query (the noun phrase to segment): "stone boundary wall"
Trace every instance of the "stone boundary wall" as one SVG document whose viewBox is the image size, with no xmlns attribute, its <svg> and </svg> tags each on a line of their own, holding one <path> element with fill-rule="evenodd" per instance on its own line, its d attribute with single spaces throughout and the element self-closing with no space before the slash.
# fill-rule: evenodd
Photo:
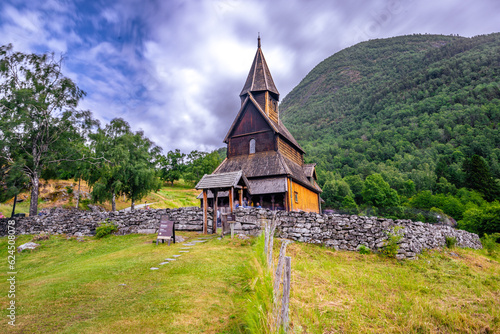
<svg viewBox="0 0 500 334">
<path fill-rule="evenodd" d="M 107 219 L 117 224 L 119 230 L 118 234 L 142 233 L 147 234 L 153 234 L 157 232 L 161 215 L 166 215 L 175 222 L 175 229 L 183 231 L 203 231 L 203 213 L 201 209 L 197 207 L 187 207 L 176 209 L 161 209 L 139 210 L 127 212 L 96 212 L 73 210 L 54 209 L 50 211 L 48 215 L 22 218 L 16 218 L 16 234 L 37 234 L 43 231 L 52 234 L 64 234 L 73 235 L 79 232 L 84 235 L 94 235 L 95 231 L 99 224 Z M 5 236 L 7 232 L 6 227 L 8 219 L 0 219 L 0 235 Z M 208 218 L 209 232 L 211 234 L 212 214 L 212 210 L 209 210 Z"/>
<path fill-rule="evenodd" d="M 320 244 L 338 249 L 355 251 L 364 245 L 374 251 L 380 250 L 384 245 L 388 232 L 393 233 L 396 226 L 400 226 L 399 234 L 403 236 L 399 243 L 399 249 L 397 258 L 413 258 L 424 249 L 433 249 L 446 247 L 446 237 L 456 237 L 456 246 L 477 249 L 483 248 L 478 235 L 462 230 L 455 229 L 446 225 L 437 225 L 407 220 L 396 220 L 374 217 L 367 217 L 351 215 L 323 215 L 303 213 L 290 213 L 285 215 L 280 215 L 280 223 L 278 231 L 280 237 L 304 242 Z"/>
<path fill-rule="evenodd" d="M 445 247 L 445 237 L 456 237 L 457 246 L 478 249 L 482 247 L 479 237 L 475 234 L 443 225 L 435 225 L 407 220 L 393 220 L 383 218 L 333 214 L 334 215 L 323 215 L 312 213 L 279 211 L 277 215 L 279 221 L 277 232 L 279 237 L 310 243 L 321 244 L 338 249 L 355 251 L 363 245 L 375 251 L 383 247 L 388 232 L 392 232 L 396 226 L 401 226 L 400 232 L 403 236 L 397 258 L 413 258 L 424 249 L 432 249 Z M 153 234 L 157 233 L 160 216 L 167 215 L 174 221 L 176 230 L 185 231 L 203 231 L 203 210 L 197 207 L 188 208 L 139 210 L 128 212 L 95 212 L 55 209 L 45 216 L 17 218 L 16 234 L 36 234 L 42 232 L 73 235 L 79 232 L 84 235 L 93 235 L 98 224 L 108 219 L 116 223 L 119 229 L 119 234 L 140 233 Z M 238 208 L 235 212 L 235 232 L 250 235 L 258 235 L 264 223 L 272 219 L 272 212 L 266 209 Z M 7 219 L 0 219 L 0 236 L 7 236 Z M 211 233 L 212 221 L 212 209 L 208 208 L 208 232 Z"/>
</svg>

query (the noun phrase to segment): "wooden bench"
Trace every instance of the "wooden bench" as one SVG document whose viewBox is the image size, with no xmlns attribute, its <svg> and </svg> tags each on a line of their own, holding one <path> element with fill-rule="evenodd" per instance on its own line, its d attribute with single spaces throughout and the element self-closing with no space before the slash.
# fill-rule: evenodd
<svg viewBox="0 0 500 334">
<path fill-rule="evenodd" d="M 168 216 L 161 216 L 160 220 L 160 224 L 156 241 L 156 245 L 158 245 L 158 241 L 161 240 L 163 244 L 164 243 L 166 239 L 168 242 L 169 247 L 170 245 L 170 241 L 171 243 L 172 239 L 175 244 L 175 223 L 172 221 L 168 220 Z"/>
</svg>

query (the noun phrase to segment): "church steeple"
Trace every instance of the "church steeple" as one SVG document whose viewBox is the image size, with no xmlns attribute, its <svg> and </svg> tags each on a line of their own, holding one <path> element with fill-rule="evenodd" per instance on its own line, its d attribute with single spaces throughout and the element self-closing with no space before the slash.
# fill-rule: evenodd
<svg viewBox="0 0 500 334">
<path fill-rule="evenodd" d="M 241 99 L 250 92 L 255 93 L 268 91 L 268 92 L 272 93 L 274 99 L 279 101 L 279 93 L 275 85 L 261 49 L 261 45 L 260 34 L 258 40 L 258 48 L 252 64 L 251 68 L 244 86 L 240 94 Z"/>
</svg>

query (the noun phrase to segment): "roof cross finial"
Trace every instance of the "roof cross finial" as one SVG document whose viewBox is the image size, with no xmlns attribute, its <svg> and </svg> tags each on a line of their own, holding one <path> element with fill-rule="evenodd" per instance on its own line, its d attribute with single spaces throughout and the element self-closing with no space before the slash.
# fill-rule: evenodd
<svg viewBox="0 0 500 334">
<path fill-rule="evenodd" d="M 258 48 L 262 47 L 261 46 L 260 35 L 260 31 L 258 34 Z"/>
</svg>

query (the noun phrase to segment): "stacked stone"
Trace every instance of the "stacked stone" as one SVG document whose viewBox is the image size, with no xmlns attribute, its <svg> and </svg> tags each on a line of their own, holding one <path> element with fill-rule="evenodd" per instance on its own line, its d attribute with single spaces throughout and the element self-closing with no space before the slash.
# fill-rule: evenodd
<svg viewBox="0 0 500 334">
<path fill-rule="evenodd" d="M 161 209 L 139 210 L 125 212 L 121 211 L 111 212 L 68 210 L 59 209 L 55 210 L 50 210 L 48 215 L 20 218 L 17 219 L 16 230 L 16 234 L 37 234 L 41 232 L 46 232 L 52 234 L 63 234 L 74 235 L 77 233 L 84 235 L 94 235 L 97 227 L 103 222 L 107 220 L 114 223 L 118 226 L 119 234 L 141 233 L 150 234 L 157 233 L 161 215 L 169 215 L 169 219 L 174 221 L 176 230 L 195 231 L 202 231 L 203 227 L 203 211 L 197 207 L 188 207 L 176 209 Z M 1 219 L 5 221 L 0 230 L 1 235 L 6 235 L 6 225 L 7 219 Z M 207 219 L 210 227 L 212 219 L 211 209 Z"/>
<path fill-rule="evenodd" d="M 407 220 L 393 220 L 383 218 L 333 214 L 334 215 L 322 215 L 314 213 L 281 211 L 277 213 L 278 221 L 277 232 L 280 237 L 308 243 L 322 244 L 328 247 L 353 251 L 359 249 L 362 245 L 376 251 L 384 247 L 389 233 L 394 233 L 395 226 L 402 226 L 398 232 L 403 236 L 399 243 L 398 258 L 412 258 L 423 250 L 445 247 L 447 237 L 455 237 L 457 246 L 478 249 L 482 247 L 479 237 L 475 234 L 443 225 L 435 225 Z M 107 219 L 117 224 L 120 234 L 139 233 L 157 233 L 161 216 L 166 215 L 174 222 L 176 230 L 189 231 L 203 231 L 203 210 L 197 207 L 186 207 L 188 208 L 139 210 L 128 212 L 95 212 L 72 210 L 51 210 L 48 215 L 17 219 L 16 234 L 37 234 L 41 232 L 74 235 L 78 233 L 84 235 L 93 235 L 99 224 Z M 265 209 L 239 208 L 234 211 L 235 221 L 235 234 L 258 235 L 263 229 L 264 224 L 272 219 L 273 212 Z M 208 233 L 212 233 L 213 209 L 207 208 Z M 0 234 L 7 235 L 7 219 L 1 219 Z"/>
<path fill-rule="evenodd" d="M 449 226 L 427 224 L 420 222 L 413 222 L 409 220 L 396 220 L 374 217 L 366 217 L 351 215 L 321 215 L 302 212 L 298 213 L 282 214 L 280 218 L 279 233 L 280 237 L 287 238 L 301 242 L 322 244 L 336 249 L 349 250 L 353 251 L 358 249 L 363 245 L 377 252 L 385 246 L 389 233 L 402 235 L 399 245 L 397 258 L 413 258 L 424 249 L 432 249 L 444 247 L 446 243 L 446 237 L 454 237 L 457 241 L 456 246 L 477 249 L 482 248 L 481 242 L 476 234 L 461 230 L 457 230 Z M 401 226 L 400 231 L 395 231 L 395 226 Z"/>
<path fill-rule="evenodd" d="M 242 207 L 235 210 L 235 217 L 234 234 L 242 234 L 256 236 L 260 234 L 260 231 L 264 229 L 264 223 L 267 221 L 272 219 L 272 211 L 263 209 L 243 208 Z"/>
</svg>

